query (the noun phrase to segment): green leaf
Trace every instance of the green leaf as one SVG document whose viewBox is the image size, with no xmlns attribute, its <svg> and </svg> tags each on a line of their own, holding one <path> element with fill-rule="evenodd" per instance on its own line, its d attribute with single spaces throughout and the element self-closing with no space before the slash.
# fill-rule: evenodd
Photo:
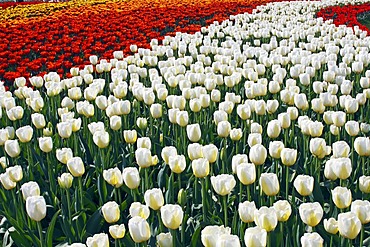
<svg viewBox="0 0 370 247">
<path fill-rule="evenodd" d="M 54 215 L 51 220 L 47 229 L 46 236 L 46 244 L 48 247 L 52 247 L 53 245 L 53 234 L 56 222 L 57 219 L 61 211 L 61 209 L 59 209 Z"/>
<path fill-rule="evenodd" d="M 104 219 L 101 214 L 100 212 L 100 208 L 94 212 L 90 217 L 85 226 L 86 226 L 86 232 L 92 235 L 96 233 L 100 232 L 101 229 L 104 223 Z"/>
<path fill-rule="evenodd" d="M 198 225 L 192 236 L 191 241 L 191 247 L 201 246 L 200 240 L 201 226 L 202 225 Z"/>
<path fill-rule="evenodd" d="M 106 202 L 107 194 L 107 188 L 105 182 L 105 181 L 106 180 L 102 179 L 102 175 L 100 174 L 99 174 L 97 179 L 97 183 L 98 191 L 99 196 L 103 203 Z"/>
<path fill-rule="evenodd" d="M 16 230 L 14 228 L 14 231 L 9 231 L 11 238 L 18 247 L 29 247 L 31 242 L 32 242 L 31 239 L 29 239 L 27 235 L 21 234 Z"/>
</svg>

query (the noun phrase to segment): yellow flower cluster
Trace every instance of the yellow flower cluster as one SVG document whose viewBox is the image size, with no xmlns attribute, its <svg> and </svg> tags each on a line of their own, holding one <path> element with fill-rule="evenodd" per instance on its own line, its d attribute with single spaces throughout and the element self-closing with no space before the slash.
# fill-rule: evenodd
<svg viewBox="0 0 370 247">
<path fill-rule="evenodd" d="M 90 6 L 100 4 L 105 4 L 109 2 L 117 2 L 123 0 L 88 0 L 86 1 L 76 0 L 66 2 L 46 3 L 21 5 L 17 5 L 13 7 L 9 7 L 4 9 L 0 9 L 0 21 L 4 21 L 8 20 L 12 24 L 16 24 L 21 23 L 29 18 L 34 18 L 45 17 L 54 14 L 59 11 L 62 11 L 67 9 L 76 8 L 83 6 Z"/>
</svg>

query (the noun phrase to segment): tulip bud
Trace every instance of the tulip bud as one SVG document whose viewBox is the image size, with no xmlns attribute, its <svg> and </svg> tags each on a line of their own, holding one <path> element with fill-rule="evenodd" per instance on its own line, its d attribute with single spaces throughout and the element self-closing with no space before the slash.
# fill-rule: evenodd
<svg viewBox="0 0 370 247">
<path fill-rule="evenodd" d="M 1 183 L 6 190 L 10 190 L 16 187 L 16 182 L 12 181 L 10 178 L 9 173 L 5 172 L 7 173 L 0 174 L 0 179 Z"/>
<path fill-rule="evenodd" d="M 278 116 L 278 121 L 281 127 L 281 128 L 286 129 L 290 127 L 291 123 L 291 117 L 289 113 L 288 112 L 286 113 L 280 113 Z M 293 109 L 297 109 L 295 108 L 290 108 Z M 277 120 L 273 120 L 271 121 L 275 121 Z M 295 116 L 294 116 L 292 117 L 297 117 Z"/>
<path fill-rule="evenodd" d="M 239 141 L 241 139 L 242 135 L 243 135 L 242 130 L 241 128 L 233 128 L 235 129 L 231 129 L 230 134 L 230 139 L 233 141 Z"/>
<path fill-rule="evenodd" d="M 113 225 L 109 226 L 109 232 L 113 239 L 120 239 L 124 237 L 125 235 L 126 229 L 124 224 L 120 224 L 122 225 Z"/>
<path fill-rule="evenodd" d="M 201 132 L 200 125 L 198 124 L 191 124 L 186 126 L 187 137 L 188 137 L 190 141 L 194 142 L 198 142 L 200 140 L 201 136 Z"/>
<path fill-rule="evenodd" d="M 73 176 L 69 173 L 64 173 L 59 177 L 58 178 L 58 182 L 59 186 L 63 189 L 69 189 L 72 185 L 73 180 Z"/>
<path fill-rule="evenodd" d="M 316 122 L 310 122 L 308 125 L 308 129 L 310 136 L 314 137 L 318 137 L 322 135 L 323 128 L 323 124 L 320 122 L 314 121 Z"/>
<path fill-rule="evenodd" d="M 254 214 L 257 209 L 256 208 L 255 203 L 254 201 L 250 202 L 249 201 L 245 201 L 245 202 L 239 204 L 238 210 L 240 219 L 245 223 L 250 223 L 254 221 Z"/>
<path fill-rule="evenodd" d="M 267 111 L 270 115 L 271 114 L 275 113 L 279 106 L 279 102 L 276 100 L 267 100 Z"/>
<path fill-rule="evenodd" d="M 120 213 L 119 206 L 115 201 L 111 201 L 104 204 L 101 209 L 104 219 L 109 223 L 113 223 L 117 222 L 120 218 Z"/>
<path fill-rule="evenodd" d="M 351 207 L 351 212 L 355 213 L 363 225 L 369 223 L 370 221 L 370 202 L 366 200 L 356 200 L 352 202 Z"/>
<path fill-rule="evenodd" d="M 359 189 L 364 193 L 370 193 L 370 176 L 366 176 L 364 175 L 359 178 Z"/>
<path fill-rule="evenodd" d="M 269 208 L 265 206 L 264 206 L 257 210 L 255 211 L 254 218 L 255 224 L 259 227 L 266 230 L 268 232 L 272 231 L 276 228 L 278 221 L 276 212 L 274 208 L 272 207 Z"/>
<path fill-rule="evenodd" d="M 359 123 L 356 121 L 349 121 L 345 123 L 345 129 L 348 134 L 349 135 L 353 137 L 358 135 L 360 131 Z"/>
<path fill-rule="evenodd" d="M 137 139 L 137 148 L 145 148 L 150 150 L 151 148 L 151 141 L 149 137 L 141 137 Z"/>
<path fill-rule="evenodd" d="M 18 182 L 22 180 L 23 176 L 23 171 L 21 166 L 17 165 L 15 166 L 6 168 L 6 173 L 8 173 L 10 179 L 14 182 Z"/>
<path fill-rule="evenodd" d="M 156 236 L 157 246 L 162 247 L 173 247 L 172 237 L 171 233 L 167 232 L 169 233 L 161 233 Z"/>
<path fill-rule="evenodd" d="M 173 204 L 166 204 L 160 208 L 161 216 L 162 221 L 165 226 L 170 229 L 178 229 L 182 222 L 183 217 L 183 213 L 184 214 L 182 209 L 181 206 Z"/>
<path fill-rule="evenodd" d="M 122 121 L 120 116 L 114 115 L 109 118 L 110 122 L 110 127 L 111 129 L 116 131 L 120 129 L 122 125 Z"/>
<path fill-rule="evenodd" d="M 186 166 L 186 160 L 184 155 L 176 155 L 174 156 L 170 156 L 169 159 L 169 163 L 168 163 L 172 172 L 179 174 L 185 170 Z"/>
<path fill-rule="evenodd" d="M 217 132 L 219 136 L 224 138 L 228 137 L 231 130 L 231 124 L 227 121 L 222 121 L 217 124 Z"/>
<path fill-rule="evenodd" d="M 263 192 L 268 196 L 274 196 L 278 194 L 280 190 L 280 187 L 278 179 L 276 174 L 274 173 L 262 173 L 259 180 L 259 183 L 261 187 Z"/>
<path fill-rule="evenodd" d="M 345 187 L 341 187 L 337 186 L 334 190 L 331 190 L 332 194 L 332 199 L 334 203 L 339 209 L 343 209 L 349 207 L 352 201 L 352 195 L 351 190 Z"/>
<path fill-rule="evenodd" d="M 219 236 L 224 235 L 230 235 L 231 231 L 232 230 L 228 227 L 212 225 L 210 226 L 206 226 L 201 232 L 201 241 L 203 245 L 207 247 L 216 246 L 219 239 Z"/>
<path fill-rule="evenodd" d="M 33 128 L 30 126 L 29 125 L 21 127 L 16 130 L 16 134 L 19 139 L 20 142 L 24 143 L 28 142 L 32 139 L 33 133 Z"/>
<path fill-rule="evenodd" d="M 40 196 L 31 196 L 27 198 L 26 203 L 26 211 L 28 215 L 32 220 L 37 221 L 41 221 L 46 215 L 46 203 L 44 197 Z"/>
<path fill-rule="evenodd" d="M 176 147 L 172 146 L 167 146 L 163 148 L 161 152 L 161 156 L 165 163 L 168 164 L 169 164 L 169 159 L 171 156 L 175 156 L 177 155 L 177 151 Z"/>
<path fill-rule="evenodd" d="M 324 219 L 324 227 L 327 232 L 331 234 L 336 234 L 338 231 L 338 223 L 334 218 L 330 218 L 328 219 Z"/>
<path fill-rule="evenodd" d="M 194 159 L 192 162 L 192 167 L 193 173 L 196 177 L 201 178 L 208 176 L 209 172 L 210 172 L 210 168 L 208 160 L 204 158 L 197 158 L 199 159 Z"/>
<path fill-rule="evenodd" d="M 330 147 L 327 147 L 326 144 L 325 139 L 321 138 L 314 138 L 310 140 L 310 152 L 314 155 L 320 159 L 324 158 L 327 155 L 331 153 L 328 151 L 331 151 Z"/>
<path fill-rule="evenodd" d="M 287 200 L 279 200 L 273 204 L 273 208 L 275 209 L 277 216 L 278 221 L 281 222 L 286 222 L 289 218 L 291 214 L 292 211 L 291 206 Z"/>
<path fill-rule="evenodd" d="M 146 191 L 144 195 L 144 199 L 146 204 L 147 205 L 154 210 L 159 210 L 164 204 L 164 199 L 163 194 L 161 190 L 157 188 L 153 188 L 155 189 L 150 189 Z"/>
<path fill-rule="evenodd" d="M 144 168 L 150 167 L 152 164 L 152 156 L 150 150 L 146 148 L 138 148 L 135 152 L 135 156 L 137 164 L 139 167 Z"/>
<path fill-rule="evenodd" d="M 281 160 L 283 164 L 287 166 L 291 166 L 295 164 L 297 157 L 297 151 L 296 149 L 284 148 L 283 149 L 281 152 Z"/>
<path fill-rule="evenodd" d="M 104 130 L 98 131 L 96 131 L 93 135 L 93 140 L 95 144 L 96 145 L 100 148 L 105 148 L 109 145 L 110 139 L 109 133 Z"/>
<path fill-rule="evenodd" d="M 249 106 L 250 105 L 242 104 L 237 106 L 237 113 L 239 117 L 243 120 L 246 120 L 250 118 L 251 114 L 251 110 Z"/>
<path fill-rule="evenodd" d="M 87 238 L 86 243 L 87 247 L 98 247 L 96 246 L 103 247 L 109 247 L 109 239 L 107 234 L 105 233 L 100 233 Z"/>
<path fill-rule="evenodd" d="M 241 247 L 239 237 L 236 235 L 232 235 L 224 234 L 219 237 L 217 244 L 218 247 Z"/>
<path fill-rule="evenodd" d="M 28 182 L 27 182 L 22 185 L 21 188 L 23 199 L 26 201 L 28 197 L 35 196 L 40 196 L 40 190 L 39 186 L 36 182 L 32 181 Z"/>
<path fill-rule="evenodd" d="M 296 120 L 298 118 L 299 112 L 298 114 L 298 109 L 295 107 L 289 107 L 287 108 L 287 112 L 288 114 L 290 119 L 292 120 Z"/>
<path fill-rule="evenodd" d="M 5 143 L 5 150 L 7 154 L 8 155 L 12 158 L 18 157 L 21 151 L 20 148 L 18 141 L 19 140 L 6 140 Z"/>
<path fill-rule="evenodd" d="M 193 161 L 193 160 L 205 157 L 203 155 L 202 146 L 200 144 L 196 143 L 193 143 L 188 145 L 187 151 L 189 159 Z"/>
<path fill-rule="evenodd" d="M 82 159 L 79 157 L 73 157 L 67 161 L 67 166 L 69 171 L 74 177 L 78 177 L 82 176 L 85 172 L 85 168 Z"/>
<path fill-rule="evenodd" d="M 236 166 L 236 173 L 241 183 L 245 185 L 249 185 L 255 182 L 256 178 L 256 169 L 254 164 L 250 163 L 242 163 Z"/>
<path fill-rule="evenodd" d="M 57 149 L 56 152 L 56 156 L 59 162 L 64 163 L 62 164 L 67 164 L 68 160 L 70 160 L 73 156 L 72 150 L 69 148 L 63 148 L 61 149 Z"/>
<path fill-rule="evenodd" d="M 140 184 L 140 177 L 138 169 L 135 167 L 127 167 L 123 169 L 122 173 L 122 177 L 125 184 L 128 188 L 133 189 L 137 189 Z"/>
<path fill-rule="evenodd" d="M 145 118 L 140 117 L 138 118 L 137 119 L 136 124 L 141 130 L 145 130 L 147 127 L 147 119 Z"/>
<path fill-rule="evenodd" d="M 137 138 L 137 131 L 135 130 L 124 130 L 123 133 L 126 144 L 127 143 L 131 144 L 136 142 Z"/>
<path fill-rule="evenodd" d="M 332 144 L 333 158 L 343 158 L 348 157 L 350 152 L 350 146 L 344 141 L 338 141 Z"/>
<path fill-rule="evenodd" d="M 2 157 L 0 157 L 0 164 L 3 169 L 5 169 L 9 163 L 9 160 L 4 156 Z"/>
<path fill-rule="evenodd" d="M 267 150 L 264 146 L 260 144 L 255 144 L 257 145 L 252 146 L 249 153 L 249 157 L 250 161 L 256 165 L 260 165 L 264 164 L 265 161 L 267 157 Z"/>
<path fill-rule="evenodd" d="M 332 115 L 332 120 L 334 125 L 338 127 L 342 127 L 346 122 L 346 113 L 341 111 L 336 111 L 338 112 L 333 112 Z"/>
<path fill-rule="evenodd" d="M 46 123 L 44 115 L 43 115 L 39 113 L 34 113 L 32 114 L 31 115 L 31 119 L 33 124 L 37 129 L 41 129 L 45 127 Z"/>
<path fill-rule="evenodd" d="M 298 193 L 302 196 L 308 196 L 312 194 L 314 185 L 314 178 L 310 176 L 306 175 L 298 175 L 294 181 L 294 183 L 293 184 Z"/>
<path fill-rule="evenodd" d="M 284 149 L 284 145 L 283 142 L 279 141 L 273 141 L 269 143 L 269 154 L 272 158 L 276 159 L 280 159 L 281 155 L 281 151 Z"/>
<path fill-rule="evenodd" d="M 51 152 L 53 148 L 53 144 L 52 139 L 51 137 L 41 137 L 38 139 L 39 145 L 40 150 L 46 153 Z"/>
<path fill-rule="evenodd" d="M 150 112 L 152 117 L 156 119 L 162 117 L 162 105 L 157 103 L 153 104 L 152 104 L 150 108 Z"/>
<path fill-rule="evenodd" d="M 345 213 L 340 213 L 338 216 L 338 226 L 339 234 L 345 238 L 351 239 L 355 239 L 361 230 L 362 226 L 360 221 L 355 213 L 351 212 L 347 212 Z"/>
<path fill-rule="evenodd" d="M 312 233 L 306 233 L 302 236 L 300 240 L 301 242 L 301 246 L 304 247 L 309 247 L 313 246 L 318 247 L 322 247 L 323 245 L 324 240 L 323 239 L 318 233 L 314 232 Z"/>
<path fill-rule="evenodd" d="M 354 146 L 355 150 L 358 154 L 360 156 L 370 156 L 370 138 L 366 137 L 357 137 L 354 142 Z"/>
<path fill-rule="evenodd" d="M 117 188 L 121 186 L 123 183 L 123 179 L 121 171 L 116 167 L 114 168 L 113 168 L 106 170 L 103 171 L 103 177 L 106 182 L 113 186 Z"/>
<path fill-rule="evenodd" d="M 341 179 L 346 179 L 350 176 L 352 171 L 352 167 L 351 160 L 348 158 L 336 158 L 338 159 L 334 159 L 333 162 L 335 165 L 332 166 L 332 170 L 336 176 L 337 177 Z"/>
<path fill-rule="evenodd" d="M 268 122 L 267 129 L 267 134 L 269 138 L 276 138 L 280 135 L 281 131 L 280 121 L 279 123 L 279 121 L 275 119 L 276 120 L 270 120 L 272 121 Z"/>
<path fill-rule="evenodd" d="M 218 157 L 218 149 L 214 144 L 210 144 L 201 147 L 204 158 L 206 158 L 210 164 L 216 162 L 216 161 Z"/>
<path fill-rule="evenodd" d="M 318 202 L 313 202 L 315 203 L 302 203 L 299 207 L 299 214 L 302 221 L 306 224 L 312 227 L 316 226 L 321 220 L 323 216 L 323 210 L 321 206 Z"/>
<path fill-rule="evenodd" d="M 249 146 L 251 147 L 257 144 L 261 144 L 262 142 L 262 135 L 259 133 L 252 133 L 248 135 L 248 139 L 247 141 Z"/>
<path fill-rule="evenodd" d="M 57 127 L 58 133 L 60 137 L 66 139 L 70 137 L 72 133 L 72 123 L 68 122 L 59 122 L 61 123 L 57 123 Z"/>
<path fill-rule="evenodd" d="M 216 193 L 222 196 L 224 196 L 230 194 L 236 184 L 236 181 L 233 175 L 225 174 L 220 174 L 222 175 L 212 176 L 211 178 L 211 182 L 212 186 Z"/>
<path fill-rule="evenodd" d="M 251 227 L 246 229 L 244 237 L 244 240 L 246 247 L 251 247 L 258 246 L 265 247 L 267 243 L 267 234 L 266 230 L 261 228 L 257 226 L 258 227 Z"/>
</svg>

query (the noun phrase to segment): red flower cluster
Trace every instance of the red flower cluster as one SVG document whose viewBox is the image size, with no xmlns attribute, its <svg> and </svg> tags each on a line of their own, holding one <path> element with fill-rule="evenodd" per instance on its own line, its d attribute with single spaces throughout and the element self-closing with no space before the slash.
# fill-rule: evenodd
<svg viewBox="0 0 370 247">
<path fill-rule="evenodd" d="M 366 31 L 370 34 L 370 30 L 365 26 L 360 23 L 357 18 L 358 14 L 370 11 L 370 3 L 366 3 L 366 4 L 357 5 L 335 6 L 328 7 L 321 10 L 317 13 L 317 17 L 321 17 L 325 20 L 333 19 L 333 23 L 336 25 L 346 25 L 350 27 L 359 26 L 360 29 Z"/>
<path fill-rule="evenodd" d="M 0 78 L 9 84 L 17 77 L 23 76 L 28 77 L 41 74 L 41 72 L 54 71 L 62 75 L 68 74 L 70 67 L 86 64 L 90 55 L 97 55 L 101 58 L 111 58 L 114 50 L 123 50 L 127 55 L 130 44 L 136 44 L 140 47 L 149 47 L 150 40 L 154 38 L 160 39 L 166 35 L 172 35 L 176 32 L 192 32 L 199 31 L 201 26 L 208 25 L 216 20 L 221 21 L 229 17 L 229 15 L 252 11 L 256 6 L 271 1 L 269 0 L 262 0 L 251 2 L 247 1 L 243 2 L 233 0 L 231 1 L 217 1 L 194 3 L 185 1 L 172 4 L 161 1 L 155 2 L 139 1 L 137 7 L 133 4 L 113 3 L 99 4 L 99 8 L 92 4 L 59 11 L 45 17 L 34 18 L 24 22 L 14 23 L 3 23 L 0 27 Z"/>
</svg>

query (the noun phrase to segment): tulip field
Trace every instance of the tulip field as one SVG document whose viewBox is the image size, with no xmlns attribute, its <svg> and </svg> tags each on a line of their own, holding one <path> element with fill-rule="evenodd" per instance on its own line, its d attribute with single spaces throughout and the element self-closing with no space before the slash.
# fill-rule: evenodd
<svg viewBox="0 0 370 247">
<path fill-rule="evenodd" d="M 2 246 L 37 247 L 173 246 L 246 247 L 370 246 L 370 35 L 370 2 L 365 0 L 280 1 L 266 0 L 129 1 L 121 0 L 73 0 L 60 2 L 0 3 L 0 237 Z"/>
</svg>

